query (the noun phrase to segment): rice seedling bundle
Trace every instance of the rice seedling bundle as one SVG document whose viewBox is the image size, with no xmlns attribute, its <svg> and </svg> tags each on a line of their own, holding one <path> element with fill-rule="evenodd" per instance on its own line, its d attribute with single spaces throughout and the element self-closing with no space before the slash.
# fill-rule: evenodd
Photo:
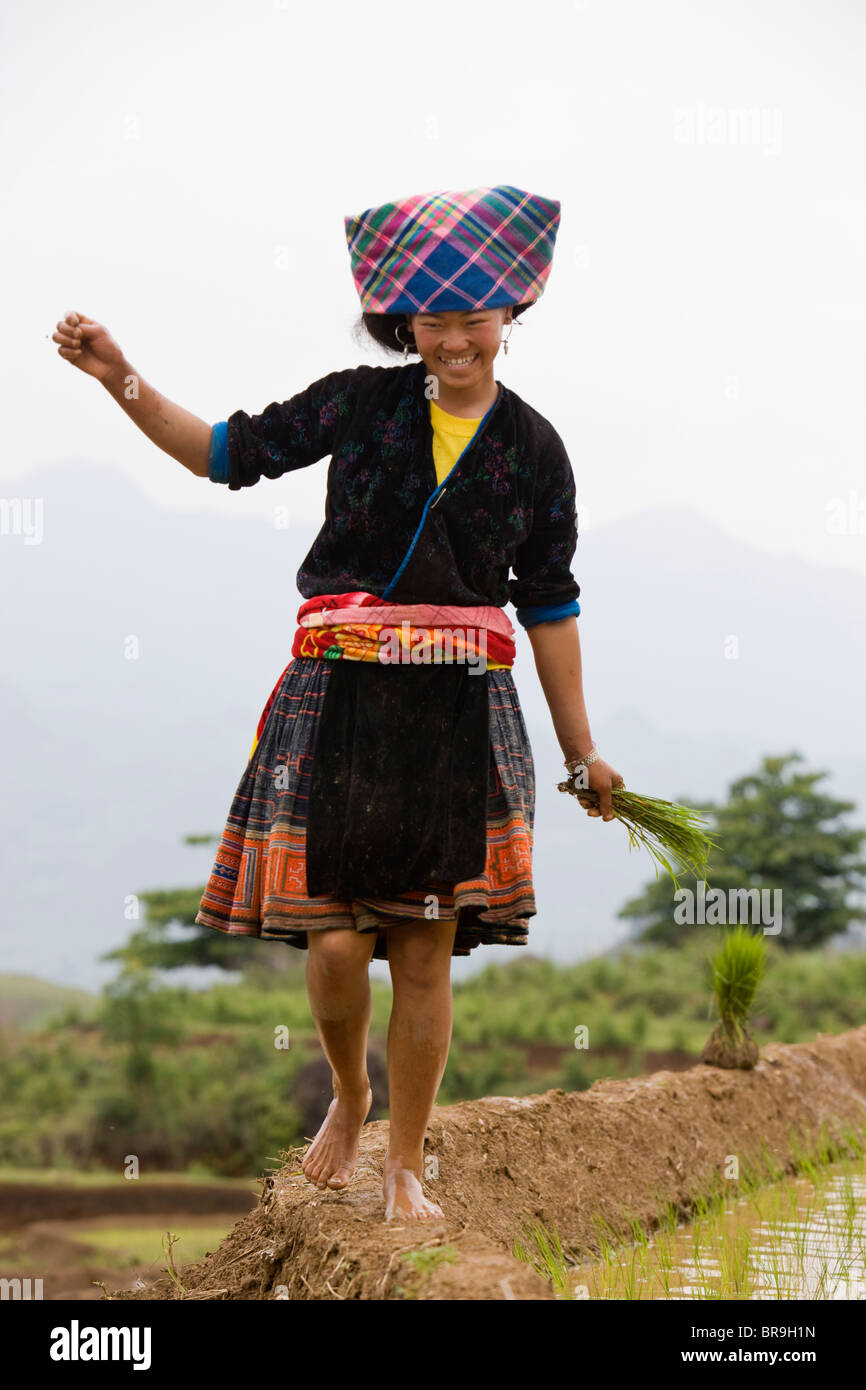
<svg viewBox="0 0 866 1390">
<path fill-rule="evenodd" d="M 707 819 L 693 808 L 669 801 L 629 791 L 623 785 L 610 790 L 613 816 L 625 826 L 629 836 L 629 850 L 645 848 L 656 861 L 656 879 L 659 875 L 658 864 L 664 868 L 678 887 L 678 879 L 672 859 L 681 871 L 708 882 L 706 874 L 709 854 L 719 844 L 706 832 Z M 576 796 L 585 809 L 600 807 L 599 793 L 581 785 L 579 766 L 566 781 L 557 784 L 560 791 Z"/>
</svg>

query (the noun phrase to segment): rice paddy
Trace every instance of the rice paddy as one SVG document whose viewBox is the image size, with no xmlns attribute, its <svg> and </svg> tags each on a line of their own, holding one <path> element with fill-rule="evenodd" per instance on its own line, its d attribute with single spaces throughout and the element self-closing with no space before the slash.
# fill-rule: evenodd
<svg viewBox="0 0 866 1390">
<path fill-rule="evenodd" d="M 866 1300 L 866 1171 L 862 1154 L 820 1168 L 810 1164 L 796 1176 L 734 1196 L 726 1202 L 699 1201 L 689 1224 L 677 1223 L 673 1212 L 650 1236 L 637 1221 L 632 1223 L 633 1240 L 625 1245 L 602 1221 L 598 1222 L 600 1254 L 582 1264 L 565 1255 L 558 1236 L 536 1225 L 529 1230 L 529 1239 L 515 1245 L 515 1253 L 550 1278 L 557 1297 L 567 1299 L 670 1300 Z"/>
</svg>

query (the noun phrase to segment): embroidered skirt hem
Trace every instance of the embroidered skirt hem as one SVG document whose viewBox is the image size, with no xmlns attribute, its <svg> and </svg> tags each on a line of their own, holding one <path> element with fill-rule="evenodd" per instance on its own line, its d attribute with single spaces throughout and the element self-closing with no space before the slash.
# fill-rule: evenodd
<svg viewBox="0 0 866 1390">
<path fill-rule="evenodd" d="M 528 940 L 528 919 L 536 914 L 531 865 L 535 790 L 532 754 L 511 670 L 496 669 L 474 678 L 488 682 L 489 756 L 486 820 L 487 860 L 481 876 L 454 884 L 434 881 L 393 897 L 362 897 L 347 901 L 307 895 L 305 873 L 306 810 L 323 698 L 334 665 L 326 659 L 296 658 L 285 671 L 259 740 L 237 788 L 195 922 L 225 933 L 281 941 L 306 950 L 308 931 L 338 929 L 378 932 L 373 958 L 387 959 L 386 928 L 404 922 L 457 918 L 453 955 L 464 956 L 481 944 L 526 945 Z"/>
</svg>

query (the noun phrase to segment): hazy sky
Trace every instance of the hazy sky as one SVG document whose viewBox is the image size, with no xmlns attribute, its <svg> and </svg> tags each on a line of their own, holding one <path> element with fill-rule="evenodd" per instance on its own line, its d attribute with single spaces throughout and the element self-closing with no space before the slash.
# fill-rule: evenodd
<svg viewBox="0 0 866 1390">
<path fill-rule="evenodd" d="M 856 670 L 866 552 L 866 2 L 851 0 L 523 0 L 305 4 L 269 1 L 45 4 L 7 6 L 0 23 L 5 332 L 0 337 L 5 408 L 0 499 L 30 498 L 28 475 L 41 466 L 116 470 L 167 512 L 158 513 L 82 473 L 80 523 L 71 522 L 68 494 L 47 479 L 45 544 L 23 550 L 20 534 L 0 533 L 7 671 L 5 839 L 17 893 L 9 927 L 20 969 L 34 956 L 89 973 L 95 936 L 127 930 L 115 915 L 121 893 L 193 872 L 165 849 L 190 827 L 221 825 L 241 766 L 233 760 L 283 664 L 297 606 L 292 564 L 248 607 L 259 561 L 274 564 L 273 533 L 251 546 L 249 529 L 218 523 L 244 515 L 267 529 L 288 497 L 311 542 L 323 514 L 326 462 L 237 494 L 196 478 L 147 442 L 100 386 L 59 358 L 49 335 L 68 307 L 105 322 L 143 377 L 210 423 L 287 398 L 330 370 L 388 359 L 353 342 L 358 305 L 344 235 L 343 216 L 415 192 L 508 182 L 562 201 L 562 224 L 548 287 L 497 360 L 496 375 L 552 421 L 567 444 L 577 477 L 586 687 L 593 728 L 628 782 L 668 796 L 714 793 L 722 773 L 740 774 L 799 718 L 797 743 L 818 766 L 840 769 L 860 799 L 863 745 Z M 559 891 L 550 818 L 537 868 L 541 909 L 533 950 L 578 934 Z M 121 749 L 148 782 L 117 826 L 99 772 Z M 527 673 L 521 684 L 549 804 L 560 767 L 538 691 Z M 608 898 L 592 929 L 603 937 L 622 894 L 622 846 L 608 840 L 599 863 Z M 154 659 L 132 683 L 116 642 L 144 621 Z M 213 780 L 157 816 L 151 801 L 213 762 Z M 53 795 L 51 831 L 40 825 L 43 769 L 59 763 L 71 774 Z M 210 701 L 199 671 L 209 649 L 233 679 Z M 81 896 L 80 861 L 98 865 L 96 898 Z M 743 634 L 743 661 L 723 660 L 728 633 Z M 800 561 L 843 567 L 823 576 Z M 178 601 L 159 623 L 166 592 Z"/>
<path fill-rule="evenodd" d="M 59 359 L 47 335 L 70 306 L 106 323 L 144 378 L 210 422 L 286 398 L 329 370 L 384 358 L 360 350 L 349 335 L 358 310 L 344 237 L 343 216 L 412 192 L 509 182 L 562 200 L 562 227 L 547 291 L 497 361 L 496 375 L 552 420 L 568 445 L 577 477 L 581 530 L 648 506 L 683 502 L 760 547 L 865 570 L 866 189 L 866 6 L 853 0 L 614 0 L 329 4 L 178 1 L 127 6 L 96 0 L 81 8 L 49 1 L 6 8 L 3 20 L 3 179 L 7 323 L 0 347 L 6 400 L 3 495 L 25 495 L 27 470 L 44 462 L 109 461 L 170 509 L 241 509 L 271 524 L 275 493 L 267 482 L 241 496 L 196 479 L 146 441 L 100 387 Z M 292 479 L 298 519 L 318 525 L 324 499 L 325 463 Z"/>
</svg>

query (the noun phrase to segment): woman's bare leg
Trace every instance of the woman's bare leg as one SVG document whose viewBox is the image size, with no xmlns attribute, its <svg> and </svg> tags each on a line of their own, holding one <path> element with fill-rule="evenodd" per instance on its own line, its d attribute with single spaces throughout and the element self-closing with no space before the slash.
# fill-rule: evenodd
<svg viewBox="0 0 866 1390">
<path fill-rule="evenodd" d="M 453 1010 L 450 973 L 456 920 L 396 924 L 388 929 L 388 958 L 394 994 L 388 1037 L 388 1066 L 390 1110 L 389 1145 L 385 1161 L 384 1193 L 387 1219 L 436 1219 L 444 1216 L 440 1207 L 424 1197 L 421 1187 L 424 1137 L 445 1067 L 450 1046 Z"/>
<path fill-rule="evenodd" d="M 367 1041 L 371 1012 L 369 965 L 377 938 L 377 932 L 358 932 L 352 929 L 309 931 L 306 976 L 310 1006 L 321 1044 L 332 1069 L 334 1097 L 324 1121 L 303 1158 L 301 1166 L 307 1178 L 318 1187 L 346 1188 L 355 1168 L 360 1132 L 373 1101 L 367 1071 Z"/>
</svg>

